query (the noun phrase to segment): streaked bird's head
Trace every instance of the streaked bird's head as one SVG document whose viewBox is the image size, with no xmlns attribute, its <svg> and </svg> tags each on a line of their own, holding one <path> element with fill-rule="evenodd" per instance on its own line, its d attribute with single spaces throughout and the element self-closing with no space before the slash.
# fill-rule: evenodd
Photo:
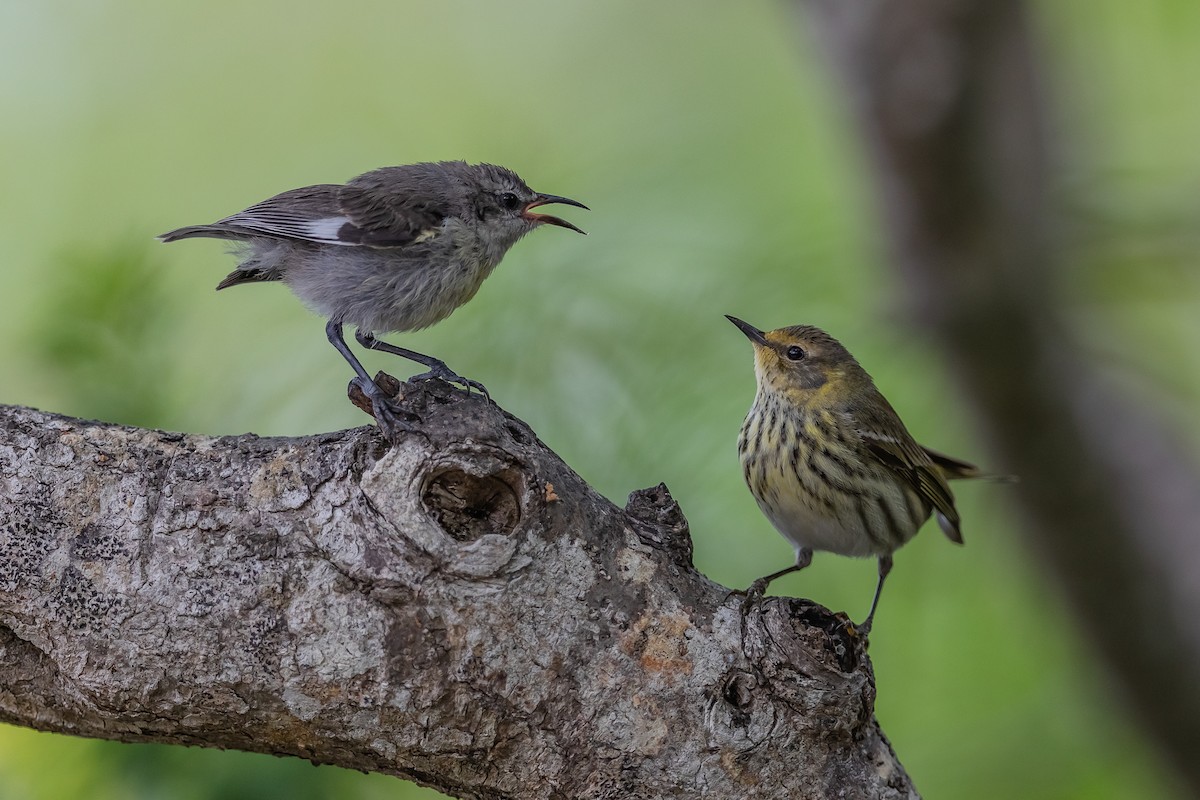
<svg viewBox="0 0 1200 800">
<path fill-rule="evenodd" d="M 754 348 L 756 372 L 759 391 L 781 395 L 794 404 L 805 404 L 819 398 L 826 400 L 845 397 L 873 385 L 869 376 L 841 343 L 821 329 L 812 326 L 798 325 L 765 332 L 736 317 L 725 316 L 747 336 Z"/>
</svg>

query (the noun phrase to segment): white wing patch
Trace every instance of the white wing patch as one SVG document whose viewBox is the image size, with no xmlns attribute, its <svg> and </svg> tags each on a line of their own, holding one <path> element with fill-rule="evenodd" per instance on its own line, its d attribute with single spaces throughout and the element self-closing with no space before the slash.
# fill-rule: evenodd
<svg viewBox="0 0 1200 800">
<path fill-rule="evenodd" d="M 331 217 L 308 221 L 303 226 L 311 237 L 335 244 L 343 244 L 348 245 L 353 243 L 343 241 L 338 237 L 338 233 L 343 226 L 349 222 L 348 217 Z"/>
</svg>

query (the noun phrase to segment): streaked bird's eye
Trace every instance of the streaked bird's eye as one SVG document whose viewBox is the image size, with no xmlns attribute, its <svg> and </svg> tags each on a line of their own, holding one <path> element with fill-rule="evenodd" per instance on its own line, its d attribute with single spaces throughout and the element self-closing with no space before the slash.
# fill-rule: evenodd
<svg viewBox="0 0 1200 800">
<path fill-rule="evenodd" d="M 785 354 L 788 359 L 794 361 L 800 361 L 806 356 L 805 352 L 801 347 L 793 345 L 787 348 Z"/>
<path fill-rule="evenodd" d="M 518 208 L 520 204 L 520 199 L 516 194 L 509 192 L 499 195 L 499 202 L 505 209 L 514 210 Z"/>
</svg>

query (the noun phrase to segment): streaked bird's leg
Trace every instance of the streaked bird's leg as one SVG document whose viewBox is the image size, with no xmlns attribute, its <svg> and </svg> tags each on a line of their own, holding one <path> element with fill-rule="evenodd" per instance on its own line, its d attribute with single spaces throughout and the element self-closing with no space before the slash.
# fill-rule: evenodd
<svg viewBox="0 0 1200 800">
<path fill-rule="evenodd" d="M 883 585 L 893 566 L 893 557 L 889 555 L 878 558 L 878 581 L 869 613 L 863 624 L 855 628 L 861 637 L 866 638 L 870 631 Z"/>
<path fill-rule="evenodd" d="M 430 378 L 436 378 L 451 383 L 456 383 L 465 387 L 469 393 L 472 388 L 478 391 L 490 402 L 490 395 L 481 383 L 458 375 L 439 359 L 381 341 L 375 338 L 373 334 L 357 329 L 356 334 L 357 341 L 367 348 L 399 356 L 430 368 L 428 372 L 413 377 L 409 380 L 422 380 Z"/>
<path fill-rule="evenodd" d="M 747 599 L 762 597 L 771 582 L 783 576 L 803 569 L 811 564 L 814 550 L 804 547 L 796 549 L 796 560 L 791 566 L 755 580 L 746 591 Z"/>
</svg>

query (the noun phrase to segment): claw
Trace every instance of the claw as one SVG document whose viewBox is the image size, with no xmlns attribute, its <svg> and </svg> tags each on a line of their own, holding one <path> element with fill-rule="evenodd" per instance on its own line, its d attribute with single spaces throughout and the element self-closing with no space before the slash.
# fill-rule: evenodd
<svg viewBox="0 0 1200 800">
<path fill-rule="evenodd" d="M 760 600 L 765 596 L 765 592 L 770 582 L 770 577 L 756 579 L 746 590 L 747 599 L 754 598 Z"/>
<path fill-rule="evenodd" d="M 350 383 L 349 392 L 354 400 L 357 389 L 369 405 L 369 410 L 384 436 L 391 442 L 397 441 L 402 433 L 421 433 L 403 417 L 415 418 L 413 415 L 397 406 L 393 399 L 372 380 L 356 376 Z M 356 402 L 364 411 L 363 404 Z"/>
<path fill-rule="evenodd" d="M 751 584 L 745 591 L 740 610 L 742 616 L 746 617 L 753 608 L 762 604 L 769 581 L 764 579 L 758 579 Z"/>
<path fill-rule="evenodd" d="M 443 364 L 439 367 L 435 367 L 424 373 L 414 376 L 410 380 L 415 381 L 435 379 L 464 387 L 469 395 L 472 389 L 478 391 L 488 402 L 492 402 L 489 393 L 482 383 L 471 379 L 462 377 Z"/>
</svg>

